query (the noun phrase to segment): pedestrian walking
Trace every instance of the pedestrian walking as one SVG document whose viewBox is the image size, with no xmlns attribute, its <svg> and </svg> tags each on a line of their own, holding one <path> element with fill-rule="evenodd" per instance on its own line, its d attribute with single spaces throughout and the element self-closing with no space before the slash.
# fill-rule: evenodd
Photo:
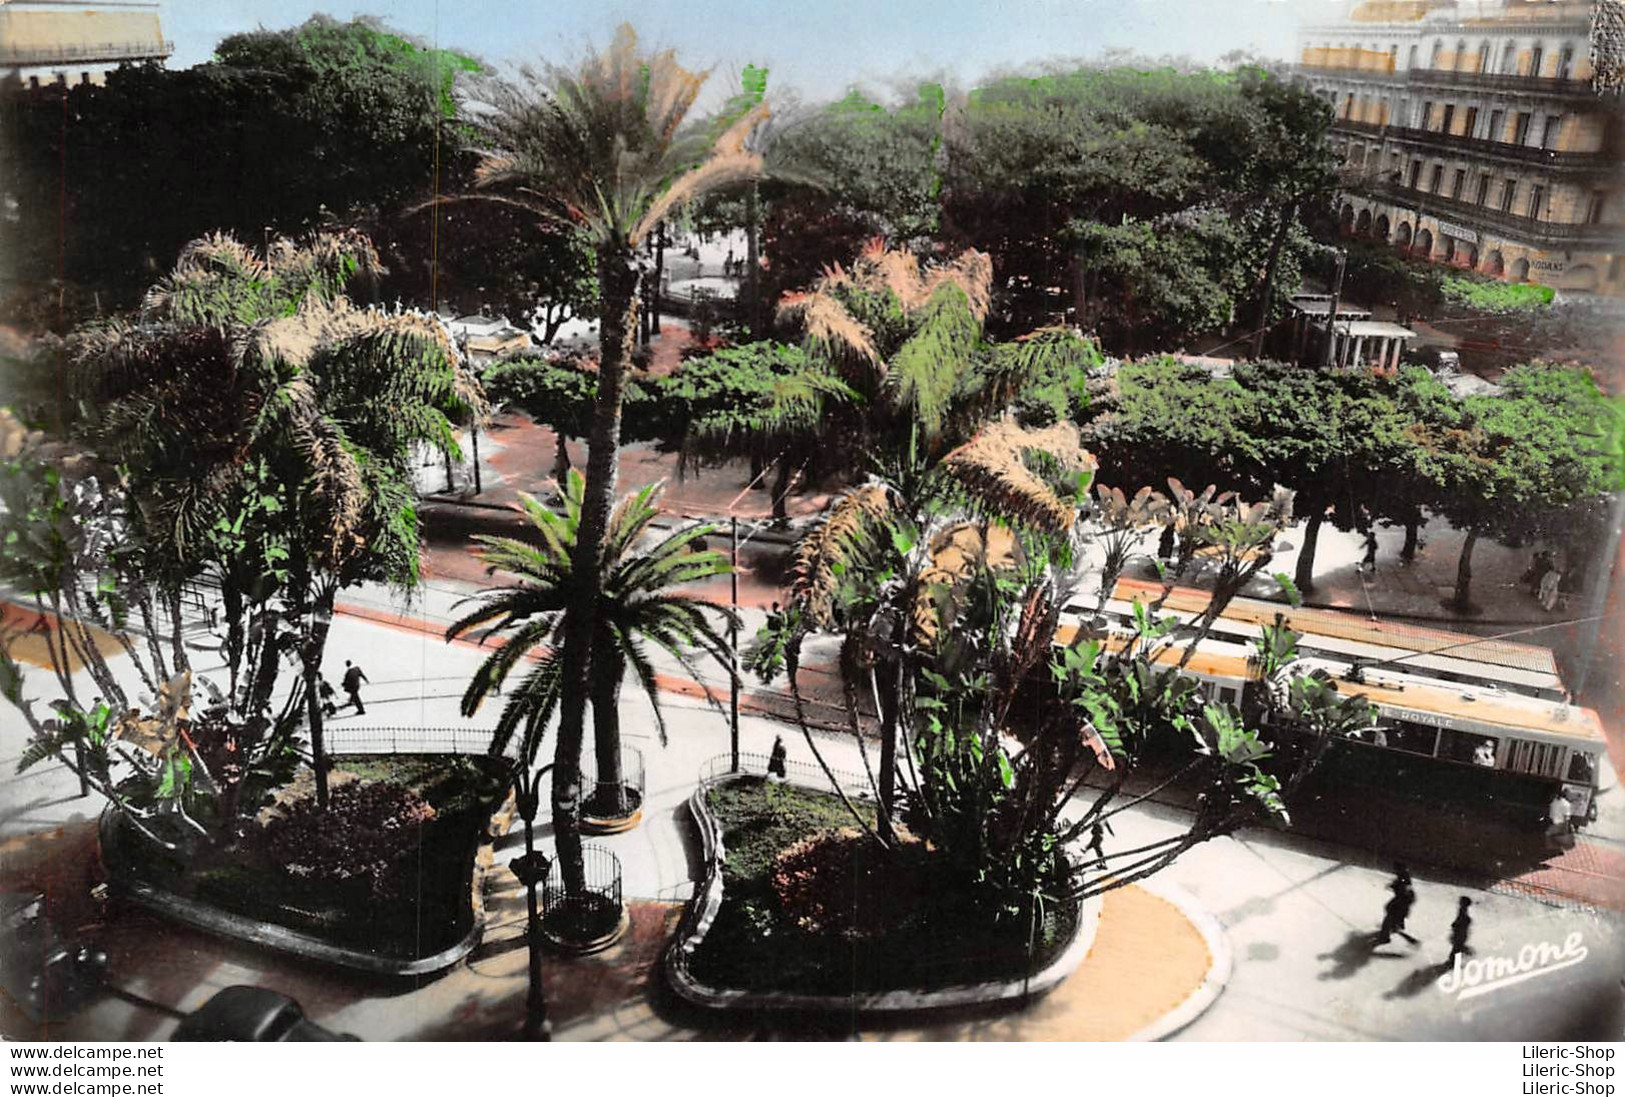
<svg viewBox="0 0 1625 1097">
<path fill-rule="evenodd" d="M 1548 848 L 1565 850 L 1573 847 L 1574 843 L 1572 825 L 1573 807 L 1561 789 L 1558 789 L 1548 807 L 1548 826 L 1546 834 Z"/>
<path fill-rule="evenodd" d="M 1453 964 L 1457 956 L 1472 953 L 1469 943 L 1472 921 L 1469 911 L 1471 901 L 1470 897 L 1463 896 L 1459 898 L 1457 915 L 1451 925 L 1450 934 L 1451 949 L 1447 964 Z"/>
<path fill-rule="evenodd" d="M 346 659 L 346 668 L 341 684 L 347 696 L 346 708 L 353 705 L 358 715 L 366 713 L 360 694 L 360 687 L 362 682 L 368 681 L 367 677 L 360 667 Z"/>
<path fill-rule="evenodd" d="M 1091 839 L 1086 849 L 1095 855 L 1095 865 L 1102 868 L 1106 867 L 1106 859 L 1103 848 L 1105 834 L 1111 830 L 1110 825 L 1103 820 L 1098 820 L 1091 826 Z"/>
<path fill-rule="evenodd" d="M 1543 609 L 1549 612 L 1554 612 L 1558 606 L 1562 576 L 1561 572 L 1554 568 L 1545 572 L 1538 585 L 1538 600 Z"/>
<path fill-rule="evenodd" d="M 1362 571 L 1375 574 L 1376 569 L 1376 558 L 1378 550 L 1378 540 L 1373 527 L 1367 526 L 1364 532 L 1364 555 L 1361 566 Z"/>
<path fill-rule="evenodd" d="M 787 751 L 782 736 L 776 735 L 767 767 L 769 776 L 782 780 L 787 779 Z"/>
<path fill-rule="evenodd" d="M 321 711 L 325 717 L 334 717 L 338 711 L 335 701 L 335 692 L 331 683 L 322 675 L 319 680 L 319 694 Z"/>
<path fill-rule="evenodd" d="M 1396 933 L 1414 945 L 1418 943 L 1417 939 L 1403 930 L 1415 901 L 1415 894 L 1408 869 L 1402 864 L 1396 864 L 1394 878 L 1389 885 L 1389 890 L 1393 893 L 1384 910 L 1384 915 L 1376 940 L 1378 945 L 1388 943 Z"/>
</svg>

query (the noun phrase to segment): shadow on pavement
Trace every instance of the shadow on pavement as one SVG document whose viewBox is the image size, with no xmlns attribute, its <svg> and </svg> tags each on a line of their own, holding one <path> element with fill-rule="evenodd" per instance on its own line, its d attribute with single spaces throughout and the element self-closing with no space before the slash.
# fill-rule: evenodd
<svg viewBox="0 0 1625 1097">
<path fill-rule="evenodd" d="M 1451 964 L 1447 962 L 1427 965 L 1415 969 L 1399 984 L 1382 996 L 1386 999 L 1413 998 L 1437 982 L 1438 978 L 1451 969 Z"/>
</svg>

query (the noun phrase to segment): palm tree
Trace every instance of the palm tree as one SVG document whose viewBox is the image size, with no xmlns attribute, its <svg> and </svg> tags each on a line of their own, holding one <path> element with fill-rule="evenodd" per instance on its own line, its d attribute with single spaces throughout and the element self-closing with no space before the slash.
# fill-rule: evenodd
<svg viewBox="0 0 1625 1097">
<path fill-rule="evenodd" d="M 682 69 L 671 51 L 641 54 L 634 31 L 623 24 L 608 51 L 588 57 L 577 69 L 522 70 L 520 82 L 492 79 L 475 84 L 464 112 L 481 159 L 475 182 L 493 198 L 528 208 L 548 223 L 582 234 L 596 254 L 601 305 L 600 355 L 586 479 L 573 570 L 580 577 L 562 627 L 560 725 L 552 787 L 556 838 L 568 888 L 578 892 L 585 883 L 577 817 L 580 799 L 580 762 L 595 613 L 601 599 L 596 563 L 603 549 L 616 487 L 621 409 L 627 364 L 635 347 L 642 267 L 640 249 L 657 227 L 684 205 L 759 174 L 762 157 L 746 149 L 744 141 L 769 112 L 759 103 L 717 135 L 684 124 L 707 75 Z"/>
<path fill-rule="evenodd" d="M 275 240 L 261 256 L 224 234 L 201 239 L 185 248 L 174 270 L 150 290 L 134 322 L 113 321 L 76 336 L 70 348 L 75 393 L 96 412 L 84 428 L 96 452 L 125 469 L 133 504 L 130 518 L 145 552 L 144 568 L 177 604 L 180 584 L 206 576 L 218 582 L 223 595 L 231 704 L 245 720 L 266 713 L 283 655 L 298 654 L 303 664 L 302 684 L 289 695 L 285 718 L 303 701 L 315 755 L 318 799 L 326 802 L 326 771 L 319 686 L 321 661 L 337 590 L 357 582 L 377 579 L 411 587 L 417 580 L 419 545 L 412 479 L 412 450 L 418 443 L 456 453 L 451 416 L 481 415 L 484 399 L 439 320 L 422 313 L 356 307 L 342 294 L 347 280 L 378 268 L 371 242 L 355 233 L 316 234 L 301 244 Z M 175 645 L 176 670 L 183 669 L 184 647 Z"/>
<path fill-rule="evenodd" d="M 729 572 L 728 558 L 719 551 L 694 549 L 695 543 L 718 528 L 702 524 L 671 532 L 643 549 L 658 510 L 661 483 L 625 496 L 611 515 L 599 560 L 596 586 L 602 592 L 595 608 L 590 682 L 600 782 L 617 801 L 593 806 L 610 814 L 627 810 L 619 774 L 619 691 L 629 666 L 650 702 L 663 744 L 666 731 L 654 666 L 647 650 L 651 642 L 697 677 L 693 649 L 698 648 L 722 666 L 731 667 L 730 648 L 723 631 L 707 614 L 717 615 L 724 629 L 731 613 L 675 588 Z M 499 692 L 520 660 L 529 656 L 537 660 L 503 706 L 490 749 L 495 756 L 506 753 L 516 731 L 522 734 L 525 767 L 529 768 L 547 723 L 562 704 L 565 632 L 572 607 L 572 591 L 581 584 L 574 564 L 584 510 L 585 480 L 573 469 L 560 496 L 562 513 L 556 513 L 529 495 L 521 495 L 524 512 L 536 536 L 534 542 L 508 537 L 481 536 L 483 560 L 491 571 L 516 575 L 518 582 L 483 593 L 479 607 L 448 627 L 447 640 L 481 629 L 485 638 L 504 636 L 503 643 L 478 668 L 461 700 L 464 716 L 472 716 L 494 690 Z"/>
<path fill-rule="evenodd" d="M 754 407 L 731 408 L 696 420 L 690 431 L 703 451 L 761 456 L 765 445 L 776 448 L 780 468 L 774 490 L 775 516 L 784 517 L 784 497 L 797 466 L 847 472 L 881 461 L 903 461 L 911 450 L 933 461 L 1033 391 L 1056 383 L 1089 360 L 1094 348 L 1072 330 L 1044 328 L 1011 343 L 990 347 L 982 343 L 982 327 L 989 305 L 993 271 L 987 255 L 970 249 L 948 262 L 923 267 L 913 255 L 873 241 L 848 268 L 834 267 L 804 292 L 787 295 L 779 306 L 780 317 L 801 322 L 802 352 Z M 789 361 L 770 344 L 759 343 L 764 361 Z"/>
</svg>

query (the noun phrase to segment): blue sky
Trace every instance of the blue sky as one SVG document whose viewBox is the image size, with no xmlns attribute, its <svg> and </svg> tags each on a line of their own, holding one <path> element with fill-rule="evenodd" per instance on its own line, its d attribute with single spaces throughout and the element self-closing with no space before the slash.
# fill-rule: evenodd
<svg viewBox="0 0 1625 1097">
<path fill-rule="evenodd" d="M 171 66 L 186 67 L 208 59 L 220 38 L 243 29 L 291 27 L 318 10 L 342 19 L 366 13 L 439 45 L 468 51 L 494 62 L 529 60 L 569 61 L 591 45 L 606 43 L 616 23 L 630 19 L 648 44 L 675 47 L 684 63 L 730 73 L 749 63 L 769 66 L 774 89 L 793 87 L 812 98 L 832 97 L 856 82 L 883 89 L 896 80 L 947 74 L 964 87 L 991 71 L 1051 60 L 1094 57 L 1112 49 L 1131 49 L 1154 56 L 1173 54 L 1209 62 L 1236 48 L 1286 60 L 1293 52 L 1296 27 L 1303 21 L 1337 20 L 1347 8 L 1345 0 L 864 0 L 645 0 L 359 0 L 166 0 L 161 9 L 166 35 L 177 43 Z"/>
</svg>

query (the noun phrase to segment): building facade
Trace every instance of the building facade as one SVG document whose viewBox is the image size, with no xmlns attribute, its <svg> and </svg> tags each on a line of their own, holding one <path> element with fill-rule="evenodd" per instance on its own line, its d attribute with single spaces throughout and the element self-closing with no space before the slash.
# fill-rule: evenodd
<svg viewBox="0 0 1625 1097">
<path fill-rule="evenodd" d="M 173 51 L 173 44 L 163 38 L 157 3 L 137 0 L 92 3 L 63 0 L 0 0 L 0 83 L 16 82 L 26 89 L 54 85 L 103 84 L 108 73 L 124 62 L 164 61 Z"/>
<path fill-rule="evenodd" d="M 1536 281 L 1559 289 L 1625 296 L 1625 194 L 1621 185 L 1621 102 L 1612 80 L 1597 79 L 1597 60 L 1609 72 L 1615 47 L 1598 12 L 1619 0 L 1578 3 L 1568 0 L 1367 0 L 1336 24 L 1306 26 L 1301 32 L 1300 76 L 1335 109 L 1333 138 L 1343 159 L 1343 188 L 1337 206 L 1343 232 L 1390 243 L 1422 258 L 1516 281 Z"/>
</svg>

